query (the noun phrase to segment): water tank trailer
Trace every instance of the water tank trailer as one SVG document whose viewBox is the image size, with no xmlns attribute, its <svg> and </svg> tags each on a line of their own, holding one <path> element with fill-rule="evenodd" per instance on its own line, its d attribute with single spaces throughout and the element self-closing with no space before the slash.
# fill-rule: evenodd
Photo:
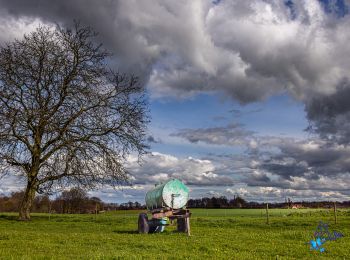
<svg viewBox="0 0 350 260">
<path fill-rule="evenodd" d="M 189 219 L 191 214 L 189 210 L 185 208 L 187 202 L 189 198 L 189 189 L 184 183 L 177 179 L 173 179 L 157 185 L 146 193 L 145 200 L 148 212 L 153 216 L 149 220 L 147 213 L 140 213 L 138 220 L 138 233 L 148 233 L 163 232 L 167 223 L 168 218 L 170 221 L 177 220 L 177 230 L 180 232 L 184 232 L 190 235 L 190 224 Z"/>
</svg>

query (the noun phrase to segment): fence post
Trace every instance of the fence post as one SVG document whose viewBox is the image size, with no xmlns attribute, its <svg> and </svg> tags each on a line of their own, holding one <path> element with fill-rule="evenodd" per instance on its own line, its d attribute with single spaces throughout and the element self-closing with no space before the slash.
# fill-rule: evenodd
<svg viewBox="0 0 350 260">
<path fill-rule="evenodd" d="M 97 220 L 97 214 L 98 210 L 97 203 L 95 205 L 95 223 Z"/>
<path fill-rule="evenodd" d="M 268 202 L 266 205 L 266 214 L 267 220 L 267 224 L 269 224 L 269 213 L 268 209 L 269 211 Z"/>
<path fill-rule="evenodd" d="M 337 214 L 336 203 L 335 201 L 333 205 L 334 213 L 334 219 L 336 225 L 337 223 Z"/>
<path fill-rule="evenodd" d="M 49 217 L 49 222 L 51 219 L 51 203 L 49 199 L 49 205 L 48 209 Z"/>
<path fill-rule="evenodd" d="M 185 221 L 187 233 L 188 236 L 191 236 L 190 231 L 190 219 L 191 218 L 187 217 L 186 216 Z"/>
</svg>

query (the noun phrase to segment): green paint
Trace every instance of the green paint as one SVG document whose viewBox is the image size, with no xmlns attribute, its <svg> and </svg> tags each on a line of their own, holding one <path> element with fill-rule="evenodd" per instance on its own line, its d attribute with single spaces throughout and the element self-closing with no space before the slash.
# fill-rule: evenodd
<svg viewBox="0 0 350 260">
<path fill-rule="evenodd" d="M 156 186 L 156 187 L 146 193 L 145 202 L 146 200 L 146 205 L 148 209 L 153 209 L 165 207 L 169 207 L 174 209 L 178 209 L 183 208 L 186 204 L 188 200 L 189 196 L 189 190 L 186 185 L 177 179 L 173 179 L 169 181 Z"/>
</svg>

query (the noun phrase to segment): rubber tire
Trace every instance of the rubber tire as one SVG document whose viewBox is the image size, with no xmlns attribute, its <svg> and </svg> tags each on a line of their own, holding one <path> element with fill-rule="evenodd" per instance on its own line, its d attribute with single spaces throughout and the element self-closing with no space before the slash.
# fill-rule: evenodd
<svg viewBox="0 0 350 260">
<path fill-rule="evenodd" d="M 177 230 L 178 232 L 182 232 L 186 233 L 187 232 L 186 219 L 184 218 L 178 218 L 177 221 Z"/>
<path fill-rule="evenodd" d="M 141 233 L 149 233 L 149 230 L 148 217 L 146 213 L 141 213 L 139 214 L 138 223 L 138 232 Z"/>
<path fill-rule="evenodd" d="M 150 226 L 149 229 L 149 233 L 156 233 L 158 226 Z"/>
</svg>

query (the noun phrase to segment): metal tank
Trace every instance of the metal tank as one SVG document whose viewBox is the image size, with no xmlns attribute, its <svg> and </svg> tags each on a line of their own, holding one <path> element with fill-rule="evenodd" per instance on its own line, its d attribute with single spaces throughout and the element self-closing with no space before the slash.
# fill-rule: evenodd
<svg viewBox="0 0 350 260">
<path fill-rule="evenodd" d="M 151 190 L 147 192 L 145 197 L 146 205 L 149 210 L 161 208 L 168 207 L 172 209 L 179 209 L 183 208 L 186 204 L 189 198 L 189 190 L 184 183 L 177 179 L 173 179 L 165 183 L 160 184 Z"/>
</svg>

